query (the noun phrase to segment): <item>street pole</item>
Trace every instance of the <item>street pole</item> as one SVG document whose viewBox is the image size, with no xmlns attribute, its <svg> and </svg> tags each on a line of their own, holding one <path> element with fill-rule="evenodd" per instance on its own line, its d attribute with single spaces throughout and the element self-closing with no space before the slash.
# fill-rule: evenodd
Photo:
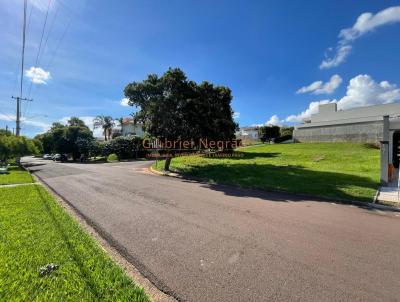
<svg viewBox="0 0 400 302">
<path fill-rule="evenodd" d="M 21 109 L 20 111 L 21 106 L 21 102 L 22 100 L 27 101 L 33 101 L 33 99 L 29 99 L 20 97 L 16 97 L 12 96 L 12 99 L 16 99 L 17 103 L 16 123 L 16 136 L 20 136 L 20 129 L 21 129 L 20 125 L 20 121 Z"/>
</svg>

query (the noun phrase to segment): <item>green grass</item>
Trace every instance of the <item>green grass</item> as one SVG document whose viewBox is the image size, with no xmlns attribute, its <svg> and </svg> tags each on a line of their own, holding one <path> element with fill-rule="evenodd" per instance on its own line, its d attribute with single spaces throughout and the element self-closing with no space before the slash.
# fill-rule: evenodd
<svg viewBox="0 0 400 302">
<path fill-rule="evenodd" d="M 8 167 L 9 174 L 0 174 L 0 185 L 9 184 L 28 183 L 32 183 L 33 179 L 29 172 L 23 169 L 16 166 L 12 166 Z"/>
<path fill-rule="evenodd" d="M 240 150 L 243 154 L 244 158 L 209 158 L 194 156 L 174 158 L 171 164 L 171 169 L 184 174 L 207 180 L 213 183 L 238 185 L 244 187 L 300 193 L 321 197 L 325 197 L 339 200 L 349 200 L 372 201 L 379 183 L 379 150 L 363 144 L 347 143 L 310 143 L 306 144 L 281 144 L 247 147 Z M 158 169 L 163 166 L 159 162 Z"/>
<path fill-rule="evenodd" d="M 108 155 L 107 160 L 109 162 L 113 162 L 118 161 L 118 156 L 116 154 L 112 153 L 113 154 Z"/>
<path fill-rule="evenodd" d="M 120 267 L 115 264 L 97 244 L 60 206 L 55 200 L 41 185 L 0 188 L 0 301 L 149 301 L 142 289 L 133 284 Z M 47 275 L 39 276 L 39 268 L 50 263 L 59 265 L 58 269 Z"/>
</svg>

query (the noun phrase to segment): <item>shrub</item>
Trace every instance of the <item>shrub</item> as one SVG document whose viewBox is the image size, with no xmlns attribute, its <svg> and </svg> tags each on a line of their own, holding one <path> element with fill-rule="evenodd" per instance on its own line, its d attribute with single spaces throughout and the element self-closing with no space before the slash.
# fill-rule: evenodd
<svg viewBox="0 0 400 302">
<path fill-rule="evenodd" d="M 143 149 L 142 144 L 142 139 L 138 137 L 132 136 L 128 136 L 126 137 L 118 137 L 109 141 L 107 141 L 104 145 L 103 153 L 106 157 L 110 154 L 115 153 L 118 157 L 120 159 L 136 158 L 141 157 L 145 157 L 147 151 Z"/>
<path fill-rule="evenodd" d="M 117 155 L 114 153 L 113 153 L 109 155 L 108 154 L 107 161 L 111 162 L 113 161 L 117 161 L 119 160 Z"/>
</svg>

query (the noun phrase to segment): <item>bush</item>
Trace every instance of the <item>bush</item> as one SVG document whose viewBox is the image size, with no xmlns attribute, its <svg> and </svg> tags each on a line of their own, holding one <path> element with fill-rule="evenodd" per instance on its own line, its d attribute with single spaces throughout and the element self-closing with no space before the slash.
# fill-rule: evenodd
<svg viewBox="0 0 400 302">
<path fill-rule="evenodd" d="M 108 154 L 107 161 L 111 162 L 113 161 L 117 161 L 119 160 L 117 155 L 114 153 L 113 153 L 109 155 Z"/>
<path fill-rule="evenodd" d="M 103 153 L 106 156 L 113 153 L 117 155 L 119 159 L 126 159 L 142 157 L 146 156 L 147 151 L 143 149 L 142 144 L 142 139 L 138 137 L 132 136 L 125 137 L 118 137 L 109 141 L 104 144 Z"/>
<path fill-rule="evenodd" d="M 33 141 L 33 140 L 27 138 L 23 136 L 18 137 L 14 135 L 0 135 L 0 161 L 6 162 L 8 159 L 21 157 L 27 155 L 37 155 L 40 151 Z"/>
</svg>

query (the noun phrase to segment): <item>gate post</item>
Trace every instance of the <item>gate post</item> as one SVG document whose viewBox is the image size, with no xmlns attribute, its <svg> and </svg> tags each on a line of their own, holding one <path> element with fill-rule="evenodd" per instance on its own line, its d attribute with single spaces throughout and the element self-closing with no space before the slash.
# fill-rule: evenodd
<svg viewBox="0 0 400 302">
<path fill-rule="evenodd" d="M 382 185 L 387 185 L 389 181 L 389 128 L 389 117 L 388 115 L 383 117 L 383 139 L 380 143 L 381 159 L 381 175 L 380 179 Z"/>
</svg>

